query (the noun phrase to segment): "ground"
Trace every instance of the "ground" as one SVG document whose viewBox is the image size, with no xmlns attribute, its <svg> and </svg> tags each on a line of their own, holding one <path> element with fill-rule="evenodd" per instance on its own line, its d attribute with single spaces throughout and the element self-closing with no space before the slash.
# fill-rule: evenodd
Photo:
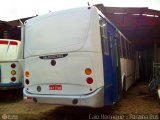
<svg viewBox="0 0 160 120">
<path fill-rule="evenodd" d="M 9 93 L 16 94 L 15 91 L 12 91 L 0 92 L 0 120 L 3 118 L 1 116 L 5 114 L 9 115 L 10 119 L 27 120 L 38 120 L 36 119 L 43 120 L 64 120 L 91 119 L 125 119 L 121 117 L 124 117 L 124 115 L 127 120 L 126 116 L 132 117 L 133 120 L 134 119 L 140 116 L 133 116 L 136 115 L 143 115 L 143 117 L 147 117 L 149 116 L 153 118 L 158 120 L 159 117 L 160 119 L 160 102 L 157 98 L 157 97 L 149 93 L 146 82 L 140 81 L 135 85 L 131 87 L 127 93 L 119 102 L 112 106 L 106 106 L 102 108 L 96 108 L 76 107 L 62 106 L 56 105 L 31 103 L 27 103 L 22 100 L 22 96 L 21 92 L 18 92 L 16 96 L 13 96 Z M 146 120 L 146 118 L 142 119 Z"/>
</svg>

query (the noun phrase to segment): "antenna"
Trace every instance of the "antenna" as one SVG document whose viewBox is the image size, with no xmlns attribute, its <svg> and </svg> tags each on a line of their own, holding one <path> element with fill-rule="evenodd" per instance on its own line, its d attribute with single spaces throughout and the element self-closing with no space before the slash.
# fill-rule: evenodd
<svg viewBox="0 0 160 120">
<path fill-rule="evenodd" d="M 90 7 L 90 3 L 88 1 L 87 5 L 88 3 L 88 9 L 92 8 Z"/>
</svg>

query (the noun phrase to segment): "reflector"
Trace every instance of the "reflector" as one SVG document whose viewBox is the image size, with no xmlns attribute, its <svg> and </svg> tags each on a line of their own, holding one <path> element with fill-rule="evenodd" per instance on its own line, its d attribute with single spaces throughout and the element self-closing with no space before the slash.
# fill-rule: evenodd
<svg viewBox="0 0 160 120">
<path fill-rule="evenodd" d="M 33 98 L 31 96 L 27 96 L 27 99 L 31 100 Z"/>
</svg>

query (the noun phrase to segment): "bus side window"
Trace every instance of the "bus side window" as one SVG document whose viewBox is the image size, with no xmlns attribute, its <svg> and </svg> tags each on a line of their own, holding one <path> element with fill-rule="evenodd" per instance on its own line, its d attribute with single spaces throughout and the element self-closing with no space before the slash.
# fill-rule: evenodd
<svg viewBox="0 0 160 120">
<path fill-rule="evenodd" d="M 108 44 L 107 31 L 107 25 L 105 20 L 104 19 L 100 19 L 100 25 L 101 37 L 103 46 L 104 52 L 105 55 L 109 55 L 109 48 Z"/>
<path fill-rule="evenodd" d="M 128 44 L 128 58 L 131 59 L 131 46 L 132 45 Z"/>
<path fill-rule="evenodd" d="M 121 37 L 122 47 L 123 58 L 126 58 L 126 52 L 125 41 L 123 37 Z"/>
<path fill-rule="evenodd" d="M 121 40 L 121 36 L 117 33 L 118 34 L 117 41 L 118 45 L 119 49 L 118 47 L 119 50 L 120 58 L 122 58 L 122 49 Z"/>
<path fill-rule="evenodd" d="M 128 59 L 130 59 L 130 46 L 128 42 L 127 41 L 127 46 L 128 50 L 127 51 L 128 55 Z"/>
<path fill-rule="evenodd" d="M 131 60 L 132 56 L 132 48 L 130 43 L 129 45 L 129 57 Z"/>
<path fill-rule="evenodd" d="M 126 53 L 126 58 L 128 59 L 129 58 L 128 53 L 129 52 L 128 49 L 128 43 L 125 39 L 125 43 Z"/>
</svg>

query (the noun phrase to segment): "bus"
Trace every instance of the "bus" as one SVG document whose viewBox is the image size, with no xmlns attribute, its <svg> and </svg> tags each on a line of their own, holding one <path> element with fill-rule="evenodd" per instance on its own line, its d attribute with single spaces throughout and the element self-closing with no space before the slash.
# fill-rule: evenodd
<svg viewBox="0 0 160 120">
<path fill-rule="evenodd" d="M 22 88 L 22 77 L 23 75 L 22 68 L 19 63 L 20 55 L 21 53 L 20 48 L 21 42 L 19 40 L 7 39 L 0 39 L 0 90 L 17 89 Z"/>
<path fill-rule="evenodd" d="M 89 7 L 85 7 L 77 8 L 50 13 L 32 18 L 26 21 L 25 22 L 22 28 L 24 32 L 22 36 L 24 40 L 24 87 L 23 92 L 25 100 L 30 102 L 43 103 L 67 105 L 95 107 L 101 107 L 105 105 L 112 105 L 120 99 L 122 95 L 122 91 L 128 89 L 134 81 L 134 50 L 132 44 L 95 6 L 91 6 Z"/>
</svg>

